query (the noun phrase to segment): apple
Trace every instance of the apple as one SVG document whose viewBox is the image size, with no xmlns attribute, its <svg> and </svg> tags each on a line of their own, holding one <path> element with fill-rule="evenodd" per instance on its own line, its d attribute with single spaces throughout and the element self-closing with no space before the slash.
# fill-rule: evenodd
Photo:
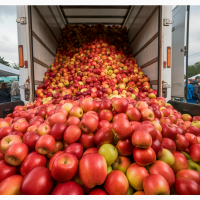
<svg viewBox="0 0 200 200">
<path fill-rule="evenodd" d="M 80 125 L 81 130 L 85 132 L 86 133 L 93 133 L 98 127 L 98 120 L 92 115 L 87 115 L 83 118 L 82 119 Z"/>
<path fill-rule="evenodd" d="M 67 126 L 74 125 L 79 126 L 80 124 L 80 119 L 79 118 L 75 116 L 70 116 L 72 117 L 69 117 L 66 124 Z"/>
<path fill-rule="evenodd" d="M 63 137 L 66 143 L 67 142 L 69 144 L 70 144 L 74 143 L 78 141 L 81 135 L 81 130 L 78 126 L 72 125 L 68 127 L 67 127 L 64 133 Z"/>
<path fill-rule="evenodd" d="M 194 126 L 191 126 L 187 128 L 185 132 L 188 133 L 194 134 L 196 136 L 200 136 L 200 129 L 198 127 Z"/>
<path fill-rule="evenodd" d="M 15 166 L 16 166 L 20 165 L 27 155 L 29 150 L 28 149 L 27 145 L 23 143 L 14 143 L 13 145 L 8 148 L 5 154 L 5 161 L 9 164 Z"/>
<path fill-rule="evenodd" d="M 138 125 L 136 129 L 134 130 L 137 131 L 146 131 L 151 135 L 152 139 L 153 142 L 156 138 L 157 140 L 157 132 L 154 126 L 154 125 L 151 124 L 147 122 L 145 122 L 146 124 L 143 123 L 143 124 Z"/>
<path fill-rule="evenodd" d="M 97 188 L 93 189 L 88 195 L 107 195 L 107 194 L 104 190 Z"/>
<path fill-rule="evenodd" d="M 145 195 L 144 191 L 138 191 L 133 194 L 134 195 Z"/>
<path fill-rule="evenodd" d="M 94 103 L 93 100 L 89 98 L 86 98 L 81 101 L 81 105 L 80 105 L 84 112 L 92 111 L 94 107 Z"/>
<path fill-rule="evenodd" d="M 191 126 L 197 127 L 200 131 L 200 121 L 193 121 L 191 122 Z"/>
<path fill-rule="evenodd" d="M 191 115 L 187 114 L 183 114 L 182 117 L 183 120 L 186 121 L 192 121 L 192 119 Z"/>
<path fill-rule="evenodd" d="M 200 191 L 199 186 L 197 182 L 189 178 L 185 177 L 179 177 L 177 178 L 176 179 L 175 184 L 174 186 L 175 190 L 178 195 L 199 195 L 200 193 Z"/>
<path fill-rule="evenodd" d="M 121 156 L 128 156 L 132 155 L 134 148 L 133 144 L 132 143 L 131 136 L 129 136 L 129 137 L 123 140 L 119 140 L 116 145 L 117 151 L 118 149 L 118 154 Z"/>
<path fill-rule="evenodd" d="M 85 186 L 89 188 L 93 188 L 97 185 L 102 185 L 106 179 L 107 173 L 107 166 L 105 158 L 101 155 L 97 153 L 91 153 L 82 157 L 79 163 L 79 174 L 82 181 Z"/>
<path fill-rule="evenodd" d="M 154 112 L 150 109 L 143 109 L 141 112 L 141 117 L 142 121 L 149 120 L 149 121 L 153 121 L 155 117 Z"/>
<path fill-rule="evenodd" d="M 186 133 L 185 136 L 189 142 L 189 147 L 193 145 L 194 144 L 198 144 L 197 138 L 194 134 Z"/>
<path fill-rule="evenodd" d="M 17 172 L 17 167 L 13 166 L 10 165 L 5 162 L 5 160 L 0 160 L 0 167 L 1 171 L 0 176 L 0 183 L 5 179 L 11 176 L 16 174 Z"/>
<path fill-rule="evenodd" d="M 168 138 L 163 138 L 162 143 L 163 148 L 167 149 L 172 152 L 172 153 L 176 151 L 176 145 L 174 141 L 172 139 Z"/>
<path fill-rule="evenodd" d="M 29 153 L 25 159 L 23 161 L 20 168 L 20 172 L 22 176 L 25 176 L 27 174 L 33 169 L 38 166 L 42 166 L 45 167 L 47 162 L 47 160 L 45 156 L 43 155 L 38 154 L 36 151 L 32 151 L 34 152 Z"/>
<path fill-rule="evenodd" d="M 60 112 L 56 113 L 50 116 L 48 122 L 49 120 L 49 124 L 52 126 L 53 126 L 58 123 L 62 123 L 65 124 L 66 122 L 66 115 L 63 113 Z"/>
<path fill-rule="evenodd" d="M 31 133 L 27 135 L 23 141 L 23 143 L 27 145 L 30 151 L 31 150 L 35 150 L 35 146 L 36 142 L 40 137 L 40 135 L 38 135 L 38 134 L 34 132 L 29 132 Z"/>
<path fill-rule="evenodd" d="M 117 112 L 118 113 L 125 113 L 126 112 L 128 108 L 128 104 L 129 104 L 127 100 L 123 98 L 118 98 L 115 100 L 114 101 L 112 104 L 112 106 Z"/>
<path fill-rule="evenodd" d="M 115 120 L 112 125 L 112 130 L 115 136 L 116 134 L 117 136 L 117 138 L 120 139 L 126 139 L 130 134 L 131 136 L 132 130 L 132 128 L 128 120 L 126 119 L 120 118 L 116 120 Z"/>
<path fill-rule="evenodd" d="M 110 128 L 105 127 L 100 129 L 95 133 L 94 137 L 94 141 L 97 146 L 102 146 L 104 144 L 112 144 L 114 139 L 114 136 Z"/>
<path fill-rule="evenodd" d="M 83 154 L 83 156 L 88 154 L 91 153 L 98 153 L 98 151 L 99 149 L 95 147 L 91 148 L 90 148 L 86 150 L 85 151 Z"/>
<path fill-rule="evenodd" d="M 165 124 L 162 124 L 162 134 L 164 138 L 169 138 L 173 140 L 176 139 L 177 135 L 177 130 L 175 126 L 167 123 L 163 123 Z"/>
<path fill-rule="evenodd" d="M 0 128 L 7 127 L 11 126 L 10 125 L 6 120 L 0 120 Z"/>
<path fill-rule="evenodd" d="M 184 151 L 189 147 L 189 143 L 188 139 L 184 136 L 179 134 L 177 134 L 177 136 L 175 140 L 174 140 L 176 147 L 177 150 L 180 151 Z"/>
<path fill-rule="evenodd" d="M 82 189 L 80 185 L 73 181 L 68 181 L 70 182 L 60 183 L 54 188 L 54 189 L 51 194 L 52 195 L 84 195 L 83 189 Z"/>
<path fill-rule="evenodd" d="M 113 122 L 120 118 L 123 118 L 129 120 L 128 116 L 124 113 L 121 113 L 114 115 L 112 122 L 113 120 Z"/>
<path fill-rule="evenodd" d="M 49 135 L 43 135 L 36 141 L 35 148 L 35 149 L 39 154 L 46 155 L 51 152 L 53 151 L 55 143 L 55 140 L 53 136 Z"/>
<path fill-rule="evenodd" d="M 57 140 L 61 140 L 63 137 L 64 131 L 65 133 L 66 125 L 63 123 L 56 123 L 56 125 L 55 123 L 51 129 L 50 134 L 50 135 L 54 137 L 56 141 Z"/>
<path fill-rule="evenodd" d="M 83 147 L 84 150 L 94 147 L 95 147 L 94 138 L 94 134 L 93 133 L 85 134 L 87 133 L 82 133 L 80 139 L 79 138 L 78 143 L 80 143 Z"/>
<path fill-rule="evenodd" d="M 51 173 L 52 177 L 57 181 L 62 182 L 66 182 L 72 179 L 74 176 L 77 170 L 78 166 L 78 160 L 74 154 L 70 153 L 66 153 L 64 152 L 56 157 L 54 161 L 52 166 Z"/>
<path fill-rule="evenodd" d="M 149 174 L 145 167 L 143 167 L 135 163 L 134 163 L 130 165 L 127 170 L 126 175 L 128 179 L 130 185 L 136 190 L 143 190 L 143 182 L 146 176 L 147 177 Z"/>
<path fill-rule="evenodd" d="M 154 151 L 156 155 L 156 158 L 160 157 L 161 153 L 162 155 L 163 147 L 161 142 L 162 140 L 157 139 L 153 141 L 151 147 Z"/>
<path fill-rule="evenodd" d="M 148 109 L 148 104 L 146 102 L 142 101 L 138 101 L 135 106 L 135 108 L 137 108 L 140 112 L 144 109 Z"/>
<path fill-rule="evenodd" d="M 109 166 L 113 164 L 117 158 L 118 156 L 118 152 L 116 148 L 111 144 L 103 144 L 99 149 L 98 153 L 102 155 L 105 159 L 107 163 L 107 166 Z"/>
<path fill-rule="evenodd" d="M 168 183 L 163 176 L 162 176 L 158 174 L 151 174 L 145 178 L 143 183 L 144 191 L 146 195 L 169 195 L 170 193 L 170 189 Z"/>
<path fill-rule="evenodd" d="M 21 137 L 22 138 L 23 137 L 23 133 L 22 133 L 18 131 L 12 131 L 14 132 L 10 132 L 8 135 L 8 136 L 11 135 L 17 135 Z"/>
<path fill-rule="evenodd" d="M 0 128 L 0 140 L 6 136 L 11 132 L 12 132 L 12 128 L 7 126 Z"/>
<path fill-rule="evenodd" d="M 188 163 L 186 157 L 181 153 L 176 151 L 176 152 L 173 153 L 174 159 L 175 157 L 175 162 L 171 167 L 175 174 L 179 171 L 184 169 L 188 169 Z"/>
<path fill-rule="evenodd" d="M 160 160 L 157 160 L 155 163 L 150 166 L 149 165 L 149 170 L 148 170 L 150 174 L 158 174 L 164 177 L 166 181 L 167 181 L 170 188 L 174 185 L 175 181 L 175 176 L 173 171 L 169 165 L 164 162 Z"/>
<path fill-rule="evenodd" d="M 163 148 L 163 150 L 161 154 L 158 159 L 159 160 L 160 160 L 168 164 L 170 167 L 174 165 L 175 161 L 175 158 L 173 154 L 172 155 L 172 151 L 171 153 L 168 149 Z"/>
<path fill-rule="evenodd" d="M 50 159 L 48 165 L 49 170 L 51 171 L 52 167 L 54 161 L 57 156 L 62 154 L 63 153 L 65 152 L 63 151 L 59 151 L 55 153 Z"/>
<path fill-rule="evenodd" d="M 129 158 L 122 156 L 118 156 L 118 157 L 113 164 L 112 167 L 114 170 L 118 170 L 123 172 L 125 175 L 128 168 L 131 164 L 131 162 Z"/>
<path fill-rule="evenodd" d="M 38 134 L 41 135 L 46 135 L 50 134 L 51 130 L 51 126 L 47 123 L 42 123 L 42 124 L 38 126 L 37 131 Z"/>
<path fill-rule="evenodd" d="M 139 111 L 137 111 L 139 110 L 133 107 L 131 108 L 130 108 L 126 111 L 126 115 L 127 115 L 130 121 L 140 121 L 141 117 L 141 115 Z"/>
<path fill-rule="evenodd" d="M 189 169 L 183 169 L 185 170 L 181 170 L 176 174 L 176 178 L 181 177 L 189 178 L 189 179 L 193 180 L 199 184 L 200 184 L 200 173 L 196 171 Z"/>
<path fill-rule="evenodd" d="M 52 191 L 54 184 L 51 174 L 50 170 L 45 167 L 41 166 L 39 166 L 32 169 L 23 179 L 20 188 L 20 192 L 25 195 L 48 195 Z"/>
<path fill-rule="evenodd" d="M 75 116 L 79 118 L 81 118 L 83 114 L 83 111 L 81 107 L 77 106 L 73 106 L 70 111 L 70 116 Z"/>
<path fill-rule="evenodd" d="M 22 182 L 23 178 L 21 175 L 12 175 L 8 177 L 1 182 L 0 183 L 0 195 L 19 195 L 20 193 L 19 188 L 20 190 L 20 186 Z"/>
<path fill-rule="evenodd" d="M 74 143 L 69 145 L 65 148 L 64 152 L 69 153 L 70 153 L 74 154 L 77 158 L 78 160 L 82 157 L 83 153 L 83 146 L 81 144 L 77 143 Z"/>
<path fill-rule="evenodd" d="M 135 149 L 133 151 L 133 157 L 136 163 L 141 166 L 145 166 L 153 163 L 156 161 L 156 155 L 154 151 L 151 147 L 145 149 L 141 149 L 137 147 L 135 147 Z"/>
<path fill-rule="evenodd" d="M 99 120 L 98 129 L 105 128 L 103 127 L 107 128 L 111 128 L 111 124 L 106 120 L 101 120 L 100 122 Z"/>
<path fill-rule="evenodd" d="M 112 120 L 113 116 L 112 112 L 109 110 L 104 109 L 100 111 L 99 114 L 99 119 L 102 120 L 107 120 L 109 122 Z"/>
<path fill-rule="evenodd" d="M 110 172 L 106 179 L 105 184 L 104 182 L 104 187 L 106 191 L 109 195 L 126 195 L 128 191 L 129 187 L 129 183 L 127 178 L 124 173 L 118 170 L 112 170 L 114 171 Z"/>
<path fill-rule="evenodd" d="M 147 148 L 151 146 L 152 144 L 152 138 L 150 134 L 148 132 L 144 131 L 135 131 L 132 135 L 132 142 L 134 146 L 141 148 Z"/>
<path fill-rule="evenodd" d="M 193 161 L 196 162 L 200 162 L 200 144 L 193 144 L 190 148 L 190 155 Z"/>
</svg>

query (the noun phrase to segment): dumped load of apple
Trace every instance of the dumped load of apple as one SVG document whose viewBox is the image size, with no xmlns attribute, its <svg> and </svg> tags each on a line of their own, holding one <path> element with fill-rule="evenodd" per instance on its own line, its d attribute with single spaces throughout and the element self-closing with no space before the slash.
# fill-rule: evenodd
<svg viewBox="0 0 200 200">
<path fill-rule="evenodd" d="M 55 61 L 47 71 L 42 84 L 36 91 L 37 97 L 35 101 L 24 106 L 16 106 L 13 112 L 0 120 L 0 195 L 20 194 L 31 195 L 172 195 L 200 195 L 200 116 L 191 116 L 187 114 L 182 114 L 176 110 L 162 97 L 157 97 L 157 91 L 150 88 L 149 80 L 130 53 L 126 28 L 121 29 L 116 26 L 104 26 L 100 24 L 91 26 L 85 25 L 76 25 L 64 27 L 55 59 Z"/>
</svg>

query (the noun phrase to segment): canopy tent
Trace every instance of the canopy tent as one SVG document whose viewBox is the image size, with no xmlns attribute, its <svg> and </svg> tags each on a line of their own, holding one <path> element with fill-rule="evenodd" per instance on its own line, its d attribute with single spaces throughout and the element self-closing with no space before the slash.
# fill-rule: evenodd
<svg viewBox="0 0 200 200">
<path fill-rule="evenodd" d="M 190 79 L 194 79 L 198 76 L 200 76 L 200 74 L 198 74 L 189 78 Z"/>
<path fill-rule="evenodd" d="M 0 63 L 0 77 L 13 76 L 20 76 L 20 70 L 17 70 L 10 67 L 4 65 Z"/>
</svg>

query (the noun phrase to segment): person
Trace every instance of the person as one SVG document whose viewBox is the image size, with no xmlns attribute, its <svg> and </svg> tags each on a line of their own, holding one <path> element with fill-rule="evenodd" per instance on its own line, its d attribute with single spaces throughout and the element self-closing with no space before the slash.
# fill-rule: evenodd
<svg viewBox="0 0 200 200">
<path fill-rule="evenodd" d="M 189 103 L 196 103 L 197 99 L 195 95 L 194 94 L 194 89 L 192 85 L 191 84 L 190 85 L 191 81 L 192 80 L 188 79 L 188 92 L 187 96 L 188 96 L 186 101 Z"/>
<path fill-rule="evenodd" d="M 10 91 L 11 97 L 11 102 L 17 101 L 20 100 L 20 96 L 19 83 L 18 81 L 14 81 L 12 84 L 11 89 L 11 93 Z"/>
<path fill-rule="evenodd" d="M 11 98 L 11 96 L 8 92 L 8 86 L 7 82 L 2 82 L 0 86 L 0 103 L 10 102 Z"/>
<path fill-rule="evenodd" d="M 194 91 L 194 95 L 195 95 L 197 99 L 196 103 L 198 103 L 199 105 L 200 101 L 200 76 L 198 76 L 194 79 L 196 80 L 194 80 L 190 83 L 193 87 Z"/>
</svg>

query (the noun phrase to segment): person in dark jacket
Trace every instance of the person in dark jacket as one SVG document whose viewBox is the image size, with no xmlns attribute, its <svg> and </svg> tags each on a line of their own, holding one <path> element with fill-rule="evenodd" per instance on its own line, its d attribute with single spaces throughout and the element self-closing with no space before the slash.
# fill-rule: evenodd
<svg viewBox="0 0 200 200">
<path fill-rule="evenodd" d="M 0 103 L 9 102 L 11 101 L 11 96 L 8 92 L 8 84 L 6 82 L 2 82 L 0 86 Z"/>
<path fill-rule="evenodd" d="M 193 80 L 190 84 L 193 86 L 194 92 L 195 97 L 196 95 L 197 101 L 196 103 L 200 103 L 200 76 L 197 76 L 194 81 Z"/>
</svg>

